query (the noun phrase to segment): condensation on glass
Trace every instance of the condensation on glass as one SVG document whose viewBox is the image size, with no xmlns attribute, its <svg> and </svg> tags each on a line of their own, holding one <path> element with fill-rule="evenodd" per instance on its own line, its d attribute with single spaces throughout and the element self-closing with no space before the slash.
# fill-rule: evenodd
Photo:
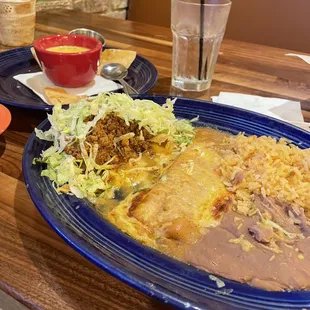
<svg viewBox="0 0 310 310">
<path fill-rule="evenodd" d="M 210 87 L 219 50 L 225 31 L 231 5 L 230 0 L 172 0 L 172 4 L 171 27 L 173 35 L 173 55 L 172 78 L 172 85 L 186 91 L 200 91 L 208 89 Z"/>
</svg>

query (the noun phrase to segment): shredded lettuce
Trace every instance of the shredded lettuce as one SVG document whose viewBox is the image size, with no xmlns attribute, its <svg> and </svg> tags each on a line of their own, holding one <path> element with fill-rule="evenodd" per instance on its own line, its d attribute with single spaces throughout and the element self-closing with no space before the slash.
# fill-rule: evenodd
<svg viewBox="0 0 310 310">
<path fill-rule="evenodd" d="M 150 100 L 142 100 L 134 99 L 124 94 L 108 93 L 104 93 L 94 97 L 82 100 L 78 103 L 70 105 L 67 109 L 59 105 L 55 105 L 52 114 L 47 115 L 50 123 L 50 129 L 44 132 L 35 128 L 36 136 L 40 139 L 52 142 L 52 146 L 43 152 L 40 158 L 34 160 L 34 163 L 40 162 L 47 164 L 46 169 L 42 170 L 42 175 L 51 179 L 59 192 L 71 193 L 80 198 L 87 197 L 94 197 L 100 193 L 109 189 L 107 182 L 107 172 L 115 167 L 112 163 L 113 159 L 99 166 L 95 161 L 98 151 L 98 145 L 91 145 L 86 142 L 86 138 L 91 132 L 96 123 L 107 115 L 113 113 L 124 120 L 127 125 L 131 122 L 137 123 L 140 129 L 143 128 L 151 134 L 155 136 L 161 135 L 171 137 L 179 151 L 182 151 L 192 140 L 194 136 L 194 129 L 191 122 L 197 120 L 178 120 L 173 113 L 173 108 L 175 100 L 168 99 L 165 104 L 161 106 Z M 82 160 L 77 160 L 72 156 L 65 153 L 64 150 L 70 143 L 78 143 L 81 151 Z M 117 138 L 116 141 L 130 138 L 135 134 L 129 133 Z M 142 134 L 141 139 L 145 139 Z"/>
<path fill-rule="evenodd" d="M 107 189 L 108 187 L 100 175 L 98 175 L 93 171 L 88 174 L 89 175 L 81 174 L 77 175 L 70 183 L 69 187 L 70 187 L 71 192 L 75 194 L 78 198 L 89 197 L 95 197 L 98 192 L 99 191 L 103 191 Z"/>
<path fill-rule="evenodd" d="M 173 107 L 175 100 L 167 99 L 167 102 L 161 106 L 150 100 L 136 100 L 124 94 L 104 93 L 90 99 L 85 99 L 76 104 L 71 105 L 67 110 L 58 105 L 55 106 L 51 115 L 47 115 L 52 127 L 48 131 L 44 132 L 36 130 L 37 136 L 41 139 L 49 141 L 54 141 L 54 146 L 58 146 L 61 152 L 66 145 L 76 139 L 80 140 L 85 138 L 100 119 L 106 115 L 113 112 L 125 121 L 128 126 L 131 121 L 136 121 L 141 129 L 143 127 L 155 136 L 159 134 L 167 134 L 172 136 L 177 144 L 189 143 L 195 134 L 190 120 L 178 120 L 173 113 Z M 85 122 L 85 119 L 91 116 L 95 117 L 91 121 Z"/>
</svg>

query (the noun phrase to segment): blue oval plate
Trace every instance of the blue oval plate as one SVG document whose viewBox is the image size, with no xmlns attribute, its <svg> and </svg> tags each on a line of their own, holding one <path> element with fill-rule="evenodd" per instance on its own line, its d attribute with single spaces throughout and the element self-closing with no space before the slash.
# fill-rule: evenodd
<svg viewBox="0 0 310 310">
<path fill-rule="evenodd" d="M 0 53 L 0 101 L 4 104 L 29 109 L 50 111 L 53 106 L 48 105 L 31 90 L 12 77 L 19 74 L 41 71 L 37 63 L 31 54 L 30 47 L 23 47 Z M 158 75 L 156 68 L 150 61 L 141 56 L 138 55 L 128 70 L 128 74 L 125 80 L 141 94 L 148 92 L 156 84 Z"/>
<path fill-rule="evenodd" d="M 184 264 L 142 245 L 120 231 L 100 216 L 86 200 L 81 200 L 71 196 L 63 195 L 57 195 L 50 181 L 40 175 L 42 169 L 40 165 L 32 166 L 33 158 L 38 157 L 42 151 L 50 145 L 46 142 L 38 139 L 32 133 L 24 150 L 23 161 L 23 167 L 24 179 L 30 195 L 35 205 L 45 219 L 58 234 L 71 246 L 81 254 L 104 270 L 141 291 L 180 308 L 195 309 L 219 309 L 224 310 L 247 309 L 307 309 L 310 305 L 310 292 L 270 292 L 251 287 L 247 285 L 224 279 L 226 291 L 217 288 L 215 283 L 209 279 L 209 274 L 192 266 Z M 175 114 L 181 118 L 191 119 L 199 115 L 199 121 L 198 126 L 207 125 L 236 134 L 241 131 L 253 135 L 269 135 L 277 138 L 286 137 L 301 148 L 310 148 L 310 133 L 274 119 L 240 109 L 198 100 L 179 98 L 175 105 Z M 138 96 L 142 99 L 150 99 L 160 104 L 164 103 L 167 97 L 161 96 Z M 38 128 L 45 130 L 49 128 L 48 121 L 44 121 Z"/>
</svg>

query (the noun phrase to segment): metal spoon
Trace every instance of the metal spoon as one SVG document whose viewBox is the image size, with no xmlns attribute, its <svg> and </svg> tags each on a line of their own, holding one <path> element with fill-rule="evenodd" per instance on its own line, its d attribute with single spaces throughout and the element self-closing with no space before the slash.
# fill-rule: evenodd
<svg viewBox="0 0 310 310">
<path fill-rule="evenodd" d="M 102 67 L 101 71 L 101 75 L 105 78 L 110 80 L 119 81 L 123 87 L 125 93 L 129 95 L 132 94 L 138 94 L 138 92 L 127 83 L 124 79 L 127 76 L 128 72 L 127 68 L 121 64 L 117 63 L 109 63 L 111 64 L 106 64 Z"/>
</svg>

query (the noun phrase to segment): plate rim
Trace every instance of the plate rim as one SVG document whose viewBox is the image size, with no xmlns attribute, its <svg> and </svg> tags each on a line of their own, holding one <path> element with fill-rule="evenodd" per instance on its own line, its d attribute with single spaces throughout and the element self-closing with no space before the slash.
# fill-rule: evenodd
<svg viewBox="0 0 310 310">
<path fill-rule="evenodd" d="M 0 101 L 1 103 L 6 105 L 24 109 L 31 110 L 37 110 L 49 112 L 53 109 L 53 105 L 49 105 L 45 103 L 34 93 L 34 95 L 38 97 L 38 99 L 42 101 L 42 106 L 40 105 L 30 105 L 23 103 L 19 103 L 15 101 L 5 100 L 0 97 Z M 148 87 L 144 89 L 141 93 L 141 95 L 143 95 L 150 91 L 156 84 L 158 80 L 158 71 L 155 65 L 149 60 L 143 56 L 139 54 L 137 54 L 135 59 L 134 62 L 138 59 L 144 63 L 145 63 L 148 68 L 152 71 L 152 79 L 149 83 Z M 0 53 L 0 60 L 2 56 L 3 57 L 7 56 L 9 54 L 20 51 L 21 52 L 26 51 L 30 51 L 31 45 L 28 46 L 20 47 L 7 50 Z M 114 47 L 107 46 L 102 48 L 105 49 L 111 49 Z M 25 87 L 31 91 L 33 91 L 24 85 L 22 86 Z M 0 76 L 0 83 L 2 79 Z"/>
<path fill-rule="evenodd" d="M 185 306 L 187 302 L 181 295 L 177 295 L 165 288 L 161 289 L 150 289 L 145 283 L 141 283 L 141 279 L 131 272 L 125 272 L 120 269 L 114 264 L 108 263 L 104 266 L 100 261 L 89 252 L 66 236 L 64 232 L 59 229 L 53 221 L 49 218 L 44 206 L 37 206 L 44 202 L 36 198 L 34 193 L 27 184 L 29 184 L 29 175 L 25 172 L 27 155 L 26 149 L 29 149 L 30 144 L 35 138 L 34 133 L 32 133 L 26 144 L 22 162 L 24 178 L 28 192 L 34 204 L 40 213 L 53 230 L 57 232 L 65 241 L 79 253 L 97 266 L 124 282 L 144 293 L 155 297 L 160 300 L 168 302 L 177 307 L 193 309 L 198 306 L 199 308 L 199 304 L 191 303 L 189 307 Z M 232 107 L 208 101 L 181 97 L 176 98 L 191 102 L 206 103 L 217 106 L 220 106 L 227 110 L 233 110 L 257 117 L 262 120 L 268 120 L 283 125 L 291 130 L 306 136 L 310 140 L 310 134 L 309 132 L 280 120 L 254 112 L 239 108 Z M 282 304 L 288 309 L 295 309 L 297 306 L 301 308 L 305 306 L 302 297 L 299 300 L 302 304 L 292 303 L 287 301 L 287 294 L 307 295 L 306 304 L 308 305 L 310 301 L 310 291 L 302 292 L 295 291 L 291 293 L 289 292 L 270 292 L 254 288 L 253 289 L 262 292 L 280 295 L 284 297 L 276 300 L 272 296 L 271 298 L 275 301 L 288 303 Z M 176 97 L 169 95 L 135 95 L 134 98 L 154 100 L 162 98 L 171 98 Z M 47 124 L 49 120 L 45 120 L 38 126 L 40 127 Z M 269 309 L 285 309 L 280 307 L 281 306 Z M 105 262 L 109 261 L 109 258 L 104 258 Z M 238 306 L 245 305 L 242 301 Z M 82 239 L 82 243 L 86 243 L 88 242 Z M 72 230 L 71 234 L 76 234 Z M 219 299 L 220 302 L 225 300 Z M 263 308 L 255 308 L 256 309 L 265 309 Z M 265 302 L 270 302 L 266 300 Z"/>
</svg>

